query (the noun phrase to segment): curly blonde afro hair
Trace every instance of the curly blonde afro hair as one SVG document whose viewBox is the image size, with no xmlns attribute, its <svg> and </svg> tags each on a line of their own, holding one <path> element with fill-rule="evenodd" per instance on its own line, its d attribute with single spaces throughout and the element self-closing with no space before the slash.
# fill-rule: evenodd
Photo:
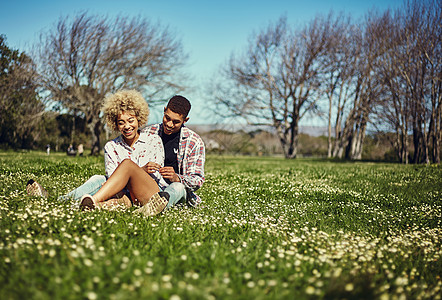
<svg viewBox="0 0 442 300">
<path fill-rule="evenodd" d="M 147 123 L 149 114 L 149 108 L 147 103 L 141 94 L 141 93 L 135 90 L 122 90 L 117 92 L 106 97 L 102 108 L 107 126 L 112 130 L 118 131 L 117 122 L 118 118 L 121 113 L 126 112 L 134 115 L 137 119 L 140 127 L 141 127 Z"/>
</svg>

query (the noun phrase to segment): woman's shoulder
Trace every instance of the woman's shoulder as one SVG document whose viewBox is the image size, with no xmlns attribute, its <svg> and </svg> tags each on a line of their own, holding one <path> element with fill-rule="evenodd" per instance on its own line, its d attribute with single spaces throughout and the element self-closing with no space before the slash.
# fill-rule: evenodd
<svg viewBox="0 0 442 300">
<path fill-rule="evenodd" d="M 142 131 L 140 134 L 140 135 L 139 139 L 143 140 L 145 142 L 156 142 L 161 141 L 161 139 L 159 135 L 145 131 Z"/>
<path fill-rule="evenodd" d="M 119 136 L 113 139 L 108 141 L 107 143 L 106 141 L 105 148 L 114 147 L 122 142 L 122 137 L 120 134 Z"/>
</svg>

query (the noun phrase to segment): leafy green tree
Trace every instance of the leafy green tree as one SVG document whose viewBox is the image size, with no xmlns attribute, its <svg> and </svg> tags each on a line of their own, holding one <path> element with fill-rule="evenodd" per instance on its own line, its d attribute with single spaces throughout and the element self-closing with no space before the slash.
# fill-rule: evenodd
<svg viewBox="0 0 442 300">
<path fill-rule="evenodd" d="M 6 37 L 0 34 L 0 143 L 3 148 L 30 148 L 34 146 L 35 141 L 41 116 L 44 112 L 44 104 L 39 100 L 36 82 L 37 74 L 35 66 L 31 58 L 24 53 L 9 48 L 6 43 Z"/>
</svg>

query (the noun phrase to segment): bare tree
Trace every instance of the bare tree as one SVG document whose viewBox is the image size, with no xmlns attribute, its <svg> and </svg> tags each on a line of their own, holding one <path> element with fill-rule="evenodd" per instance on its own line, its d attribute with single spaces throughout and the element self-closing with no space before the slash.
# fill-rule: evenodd
<svg viewBox="0 0 442 300">
<path fill-rule="evenodd" d="M 336 32 L 332 39 L 327 56 L 327 71 L 324 77 L 326 84 L 326 93 L 329 104 L 328 120 L 329 124 L 329 136 L 328 157 L 334 157 L 352 159 L 361 159 L 364 141 L 368 124 L 374 122 L 374 110 L 385 97 L 384 68 L 389 64 L 384 61 L 386 51 L 384 38 L 388 33 L 388 15 L 380 15 L 375 12 L 371 12 L 366 15 L 366 21 L 353 25 L 347 21 L 336 27 Z M 334 140 L 332 140 L 332 118 L 334 118 Z M 377 110 L 378 115 L 384 110 Z"/>
<path fill-rule="evenodd" d="M 381 36 L 383 27 L 376 16 L 369 14 L 364 24 L 360 24 L 363 30 L 353 32 L 353 41 L 356 45 L 355 56 L 353 61 L 354 65 L 354 69 L 351 75 L 350 84 L 352 85 L 351 104 L 348 114 L 343 127 L 338 135 L 338 145 L 335 149 L 334 156 L 341 157 L 343 156 L 348 159 L 361 159 L 362 155 L 363 144 L 366 134 L 367 126 L 371 119 L 372 111 L 382 92 L 383 86 L 380 82 L 378 76 L 380 60 L 383 51 L 379 47 L 379 36 Z"/>
<path fill-rule="evenodd" d="M 177 70 L 183 65 L 186 56 L 183 52 L 181 43 L 171 34 L 167 28 L 163 28 L 158 24 L 153 24 L 142 18 L 134 18 L 118 17 L 114 19 L 98 16 L 90 16 L 83 12 L 72 19 L 62 17 L 53 29 L 43 34 L 40 39 L 39 58 L 43 85 L 49 93 L 49 97 L 60 106 L 72 112 L 78 111 L 84 115 L 89 129 L 93 137 L 91 155 L 100 152 L 100 134 L 103 128 L 100 116 L 100 110 L 102 101 L 106 94 L 125 88 L 134 88 L 140 90 L 149 99 L 159 98 L 169 91 L 178 92 L 182 87 L 174 83 Z"/>
<path fill-rule="evenodd" d="M 440 162 L 441 123 L 442 61 L 441 57 L 442 39 L 442 5 L 440 1 L 427 0 L 429 1 L 414 1 L 406 2 L 404 8 L 393 13 L 387 12 L 383 19 L 388 20 L 384 27 L 383 44 L 384 52 L 382 70 L 379 74 L 387 88 L 386 100 L 381 107 L 380 118 L 396 130 L 395 145 L 401 162 L 408 163 L 409 155 L 409 134 L 412 133 L 413 150 L 412 162 L 419 163 Z"/>
<path fill-rule="evenodd" d="M 357 63 L 361 55 L 360 34 L 360 30 L 351 24 L 350 19 L 340 15 L 333 26 L 334 34 L 330 36 L 329 46 L 327 51 L 324 56 L 325 71 L 323 75 L 324 88 L 324 92 L 328 102 L 328 112 L 327 116 L 328 122 L 328 138 L 327 157 L 342 156 L 344 147 L 348 142 L 349 135 L 344 134 L 345 127 L 344 126 L 345 118 L 349 113 L 352 98 L 355 96 L 357 83 Z M 345 124 L 350 125 L 347 121 Z M 334 135 L 335 139 L 331 139 Z"/>
<path fill-rule="evenodd" d="M 412 44 L 412 52 L 415 56 L 408 70 L 403 70 L 402 76 L 406 78 L 407 87 L 410 92 L 411 98 L 414 104 L 412 122 L 413 126 L 414 150 L 415 148 L 413 161 L 417 163 L 421 162 L 430 163 L 430 144 L 433 150 L 432 161 L 440 164 L 440 153 L 442 110 L 441 101 L 442 93 L 442 60 L 441 56 L 442 40 L 442 2 L 431 0 L 426 1 L 413 1 L 406 4 L 406 13 L 404 17 L 404 39 L 406 39 L 408 45 Z M 414 39 L 415 43 L 409 43 L 410 39 Z"/>
<path fill-rule="evenodd" d="M 218 105 L 228 109 L 233 115 L 242 117 L 250 124 L 270 125 L 275 128 L 286 158 L 295 158 L 297 154 L 299 122 L 307 113 L 314 110 L 320 94 L 319 90 L 321 85 L 320 78 L 323 66 L 320 62 L 321 57 L 326 50 L 332 26 L 331 19 L 318 17 L 302 30 L 297 30 L 289 28 L 284 17 L 250 38 L 247 52 L 243 56 L 236 58 L 233 54 L 223 74 L 228 83 L 219 85 L 216 90 L 218 91 L 216 98 Z"/>
<path fill-rule="evenodd" d="M 384 34 L 380 39 L 380 45 L 384 50 L 385 55 L 382 59 L 379 75 L 383 83 L 386 87 L 384 101 L 380 102 L 377 111 L 377 115 L 381 120 L 380 124 L 388 124 L 395 130 L 395 139 L 393 143 L 395 147 L 400 162 L 407 164 L 409 157 L 409 152 L 408 137 L 411 114 L 410 107 L 411 107 L 409 94 L 402 76 L 401 75 L 400 65 L 403 65 L 403 60 L 406 56 L 401 41 L 401 25 L 395 21 L 390 11 L 386 11 L 383 16 L 384 23 L 383 30 Z"/>
<path fill-rule="evenodd" d="M 219 107 L 227 108 L 231 115 L 245 118 L 248 124 L 259 124 L 270 125 L 275 128 L 286 158 L 296 157 L 297 150 L 299 121 L 308 113 L 320 113 L 321 104 L 328 101 L 328 156 L 351 159 L 361 159 L 367 128 L 370 123 L 384 130 L 393 129 L 396 133 L 394 144 L 401 162 L 407 163 L 411 153 L 413 162 L 440 162 L 442 114 L 441 96 L 442 88 L 442 2 L 434 0 L 413 0 L 404 3 L 404 7 L 394 12 L 388 10 L 383 13 L 369 12 L 364 21 L 352 24 L 349 19 L 342 16 L 334 17 L 332 13 L 326 18 L 317 17 L 301 31 L 289 28 L 284 17 L 252 37 L 246 52 L 241 56 L 232 56 L 223 74 L 227 80 L 216 87 L 216 101 Z M 414 151 L 409 153 L 409 144 L 413 146 Z M 334 139 L 331 131 L 334 126 Z"/>
</svg>

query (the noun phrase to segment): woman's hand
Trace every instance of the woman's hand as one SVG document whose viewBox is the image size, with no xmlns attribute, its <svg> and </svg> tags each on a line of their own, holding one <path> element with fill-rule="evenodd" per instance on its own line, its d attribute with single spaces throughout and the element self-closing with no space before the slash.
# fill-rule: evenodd
<svg viewBox="0 0 442 300">
<path fill-rule="evenodd" d="M 155 173 L 155 172 L 160 170 L 161 167 L 162 166 L 154 162 L 149 162 L 141 168 L 148 173 Z"/>
</svg>

